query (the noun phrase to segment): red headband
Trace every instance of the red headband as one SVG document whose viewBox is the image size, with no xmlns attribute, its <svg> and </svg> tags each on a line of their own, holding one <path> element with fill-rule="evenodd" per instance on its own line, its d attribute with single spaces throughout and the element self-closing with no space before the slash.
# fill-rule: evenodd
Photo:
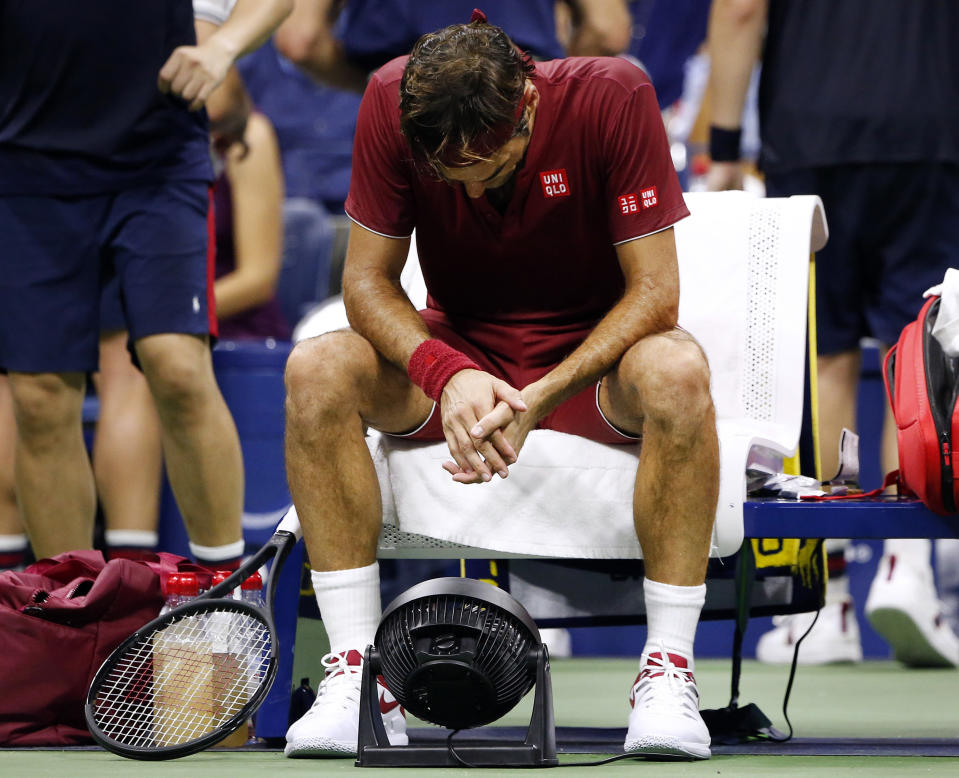
<svg viewBox="0 0 959 778">
<path fill-rule="evenodd" d="M 483 11 L 477 8 L 474 8 L 470 19 L 470 23 L 477 22 L 488 23 L 487 17 Z"/>
<path fill-rule="evenodd" d="M 487 157 L 507 143 L 514 133 L 522 117 L 527 104 L 527 96 L 525 90 L 515 109 L 512 120 L 502 122 L 474 138 L 469 144 L 468 149 L 471 155 L 475 154 L 480 157 Z M 471 164 L 470 158 L 462 156 L 463 148 L 448 148 L 440 157 L 439 161 L 444 165 L 450 167 L 464 164 Z"/>
</svg>

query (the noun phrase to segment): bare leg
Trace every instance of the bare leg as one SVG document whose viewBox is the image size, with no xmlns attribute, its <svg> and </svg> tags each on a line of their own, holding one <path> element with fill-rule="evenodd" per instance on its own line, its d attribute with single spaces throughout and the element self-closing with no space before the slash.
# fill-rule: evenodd
<svg viewBox="0 0 959 778">
<path fill-rule="evenodd" d="M 857 350 L 830 355 L 820 355 L 817 360 L 820 452 L 822 469 L 821 476 L 824 480 L 832 479 L 838 469 L 838 446 L 843 427 L 856 431 L 857 395 L 862 354 Z"/>
<path fill-rule="evenodd" d="M 171 486 L 184 519 L 191 541 L 204 546 L 220 546 L 238 541 L 242 536 L 241 522 L 244 494 L 243 465 L 237 430 L 215 379 L 209 347 L 205 338 L 182 334 L 160 334 L 143 338 L 135 343 L 138 355 L 155 401 L 162 427 L 163 450 Z"/>
<path fill-rule="evenodd" d="M 157 531 L 162 467 L 161 428 L 155 405 L 144 376 L 133 364 L 126 347 L 127 335 L 124 331 L 101 336 L 100 347 L 100 370 L 95 380 L 100 401 L 100 411 L 93 451 L 94 472 L 107 529 Z"/>
<path fill-rule="evenodd" d="M 18 432 L 15 473 L 21 515 L 37 557 L 42 558 L 70 550 L 92 548 L 95 509 L 95 491 L 93 477 L 82 434 L 82 406 L 84 395 L 85 379 L 82 373 L 14 373 L 9 374 Z"/>
<path fill-rule="evenodd" d="M 381 499 L 377 479 L 364 437 L 366 424 L 391 431 L 411 430 L 428 415 L 432 403 L 413 386 L 406 375 L 381 358 L 366 340 L 354 333 L 346 331 L 327 334 L 296 345 L 286 367 L 286 462 L 291 494 L 301 520 L 311 564 L 315 570 L 328 571 L 363 567 L 374 563 L 381 524 Z"/>
<path fill-rule="evenodd" d="M 0 375 L 0 536 L 22 535 L 25 531 L 21 522 L 17 505 L 14 475 L 14 454 L 16 443 L 16 426 L 9 383 L 6 375 Z"/>
<path fill-rule="evenodd" d="M 643 432 L 642 454 L 637 473 L 634 501 L 634 519 L 638 538 L 643 550 L 647 579 L 676 586 L 698 586 L 704 582 L 718 495 L 719 463 L 714 411 L 710 395 L 708 366 L 700 348 L 687 333 L 677 331 L 645 338 L 631 348 L 604 383 L 600 402 L 607 417 L 621 429 Z"/>
</svg>

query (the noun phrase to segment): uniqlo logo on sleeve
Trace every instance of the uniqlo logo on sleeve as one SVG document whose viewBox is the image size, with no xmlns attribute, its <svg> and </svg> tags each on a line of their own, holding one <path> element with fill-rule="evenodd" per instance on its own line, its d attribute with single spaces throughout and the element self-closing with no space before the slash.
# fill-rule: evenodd
<svg viewBox="0 0 959 778">
<path fill-rule="evenodd" d="M 618 196 L 618 201 L 622 214 L 626 215 L 638 212 L 639 208 L 639 202 L 636 194 L 632 193 L 628 194 Z"/>
<path fill-rule="evenodd" d="M 640 196 L 641 200 L 642 208 L 646 209 L 654 207 L 658 205 L 657 187 L 649 187 L 641 190 Z"/>
<path fill-rule="evenodd" d="M 564 197 L 570 195 L 570 191 L 565 168 L 540 173 L 540 177 L 543 191 L 545 197 Z"/>
</svg>

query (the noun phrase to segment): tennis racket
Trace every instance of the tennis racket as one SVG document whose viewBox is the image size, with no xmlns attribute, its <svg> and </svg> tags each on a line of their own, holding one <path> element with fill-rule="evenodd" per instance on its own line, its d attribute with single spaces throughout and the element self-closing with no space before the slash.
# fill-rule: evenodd
<svg viewBox="0 0 959 778">
<path fill-rule="evenodd" d="M 161 615 L 122 642 L 100 667 L 91 684 L 85 706 L 86 723 L 94 739 L 105 748 L 124 757 L 145 760 L 173 759 L 199 752 L 234 732 L 256 711 L 272 686 L 277 670 L 277 637 L 273 620 L 275 589 L 284 561 L 302 535 L 296 509 L 291 507 L 268 542 L 234 573 L 202 595 Z M 272 558 L 262 607 L 224 597 Z"/>
</svg>

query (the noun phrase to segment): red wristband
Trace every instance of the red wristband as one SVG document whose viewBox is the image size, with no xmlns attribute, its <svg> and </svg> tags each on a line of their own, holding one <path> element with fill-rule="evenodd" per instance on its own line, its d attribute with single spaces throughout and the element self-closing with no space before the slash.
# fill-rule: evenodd
<svg viewBox="0 0 959 778">
<path fill-rule="evenodd" d="M 439 403 L 445 385 L 455 373 L 465 369 L 482 369 L 470 357 L 437 339 L 428 339 L 419 345 L 411 356 L 407 369 L 410 379 L 429 397 Z"/>
</svg>

